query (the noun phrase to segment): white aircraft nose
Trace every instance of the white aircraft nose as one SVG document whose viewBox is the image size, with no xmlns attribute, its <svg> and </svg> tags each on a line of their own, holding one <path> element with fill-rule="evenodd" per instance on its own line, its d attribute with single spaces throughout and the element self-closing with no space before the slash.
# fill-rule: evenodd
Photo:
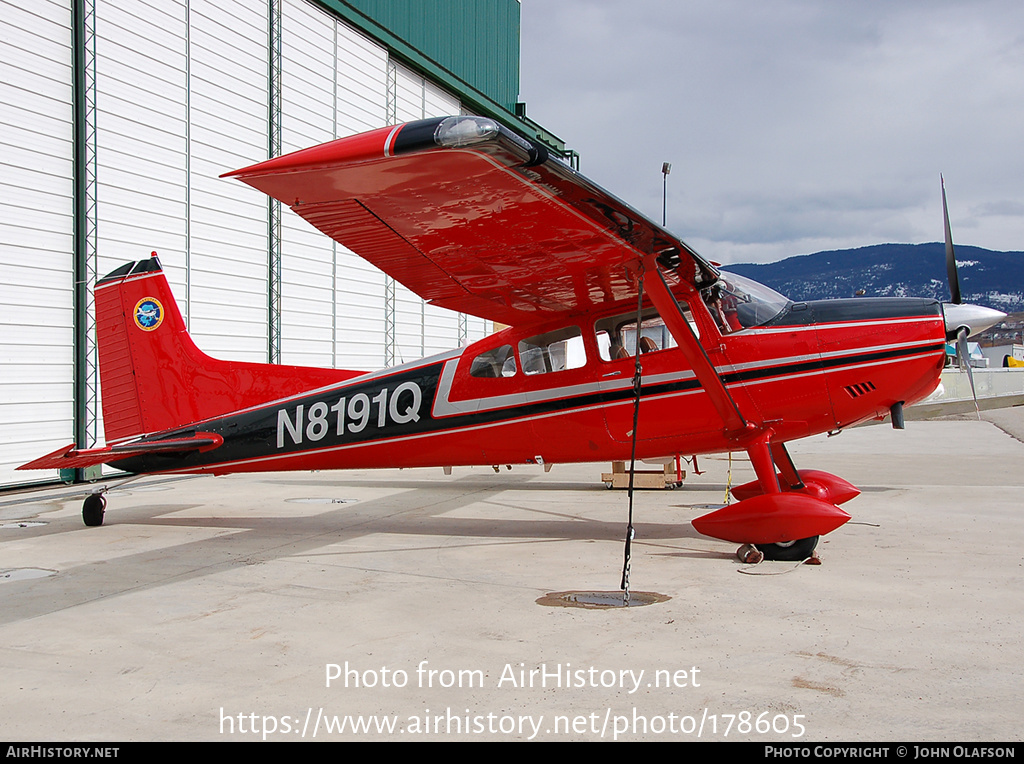
<svg viewBox="0 0 1024 764">
<path fill-rule="evenodd" d="M 947 338 L 954 338 L 961 328 L 969 329 L 969 337 L 988 328 L 1007 316 L 1005 313 L 979 305 L 943 303 L 943 307 Z"/>
</svg>

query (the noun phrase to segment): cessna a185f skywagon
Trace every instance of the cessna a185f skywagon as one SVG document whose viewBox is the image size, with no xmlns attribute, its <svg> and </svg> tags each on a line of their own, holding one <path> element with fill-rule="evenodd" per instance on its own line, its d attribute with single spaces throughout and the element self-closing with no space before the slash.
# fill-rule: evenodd
<svg viewBox="0 0 1024 764">
<path fill-rule="evenodd" d="M 275 158 L 229 174 L 278 199 L 321 230 L 434 304 L 510 326 L 461 349 L 373 373 L 222 361 L 208 357 L 191 341 L 157 258 L 126 264 L 97 282 L 95 296 L 106 447 L 64 447 L 21 469 L 77 468 L 103 463 L 134 473 L 206 473 L 606 461 L 666 455 L 746 451 L 758 479 L 732 490 L 737 502 L 692 521 L 702 534 L 738 543 L 754 543 L 774 556 L 804 558 L 818 539 L 850 519 L 839 506 L 859 491 L 834 474 L 795 468 L 785 446 L 792 440 L 888 416 L 901 423 L 902 407 L 928 396 L 938 384 L 948 338 L 979 330 L 1003 315 L 991 310 L 927 299 L 851 299 L 794 303 L 762 285 L 720 271 L 673 235 L 545 152 L 488 118 L 452 116 L 387 127 Z M 103 523 L 103 495 L 92 495 L 82 511 L 87 525 Z"/>
</svg>

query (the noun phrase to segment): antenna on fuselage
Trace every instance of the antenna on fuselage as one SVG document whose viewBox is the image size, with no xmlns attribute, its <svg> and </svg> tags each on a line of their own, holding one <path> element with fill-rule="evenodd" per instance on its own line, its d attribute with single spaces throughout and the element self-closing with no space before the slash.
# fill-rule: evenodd
<svg viewBox="0 0 1024 764">
<path fill-rule="evenodd" d="M 662 226 L 663 228 L 667 226 L 667 178 L 671 171 L 672 164 L 668 162 L 664 162 L 662 167 L 663 181 L 663 217 Z"/>
</svg>

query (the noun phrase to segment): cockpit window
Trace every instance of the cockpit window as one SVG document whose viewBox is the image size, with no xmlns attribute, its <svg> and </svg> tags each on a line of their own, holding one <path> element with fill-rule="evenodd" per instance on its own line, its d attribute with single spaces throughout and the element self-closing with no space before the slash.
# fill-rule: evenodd
<svg viewBox="0 0 1024 764">
<path fill-rule="evenodd" d="M 641 353 L 653 352 L 676 347 L 675 339 L 655 309 L 649 308 L 641 313 L 642 320 L 639 335 L 637 331 L 636 312 L 610 317 L 596 322 L 595 330 L 600 356 L 604 361 L 616 360 L 635 356 L 638 336 Z M 688 322 L 691 317 L 685 312 Z"/>
<path fill-rule="evenodd" d="M 511 377 L 515 375 L 517 370 L 515 357 L 511 345 L 506 344 L 481 354 L 472 360 L 469 376 L 483 378 Z"/>
<path fill-rule="evenodd" d="M 524 373 L 529 375 L 561 371 L 583 367 L 587 363 L 582 334 L 578 327 L 573 326 L 529 338 L 519 342 L 518 349 Z"/>
<path fill-rule="evenodd" d="M 722 333 L 726 334 L 765 324 L 779 314 L 789 303 L 788 299 L 771 289 L 750 279 L 722 271 L 719 280 L 709 287 L 701 290 L 701 295 L 712 316 Z"/>
</svg>

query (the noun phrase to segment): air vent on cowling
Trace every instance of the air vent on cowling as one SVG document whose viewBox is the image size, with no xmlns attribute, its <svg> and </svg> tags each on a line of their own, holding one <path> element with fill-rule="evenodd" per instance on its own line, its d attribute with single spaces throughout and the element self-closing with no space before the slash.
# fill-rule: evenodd
<svg viewBox="0 0 1024 764">
<path fill-rule="evenodd" d="M 869 381 L 847 386 L 844 388 L 851 398 L 857 398 L 876 389 L 875 385 Z"/>
</svg>

